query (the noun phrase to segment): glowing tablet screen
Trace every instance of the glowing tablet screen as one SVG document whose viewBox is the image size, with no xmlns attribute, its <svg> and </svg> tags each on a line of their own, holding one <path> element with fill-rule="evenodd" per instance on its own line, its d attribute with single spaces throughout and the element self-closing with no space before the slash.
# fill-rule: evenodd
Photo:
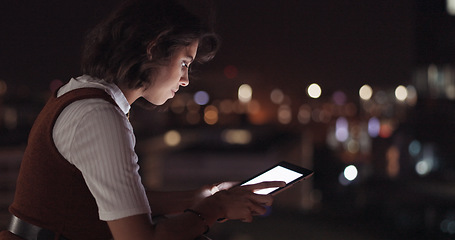
<svg viewBox="0 0 455 240">
<path fill-rule="evenodd" d="M 276 166 L 268 171 L 242 184 L 242 186 L 245 185 L 249 185 L 258 183 L 266 181 L 283 181 L 287 184 L 300 177 L 304 175 L 302 174 L 294 171 L 283 167 L 281 166 Z M 260 194 L 266 195 L 279 188 L 268 188 L 264 189 L 256 190 L 255 193 Z"/>
</svg>

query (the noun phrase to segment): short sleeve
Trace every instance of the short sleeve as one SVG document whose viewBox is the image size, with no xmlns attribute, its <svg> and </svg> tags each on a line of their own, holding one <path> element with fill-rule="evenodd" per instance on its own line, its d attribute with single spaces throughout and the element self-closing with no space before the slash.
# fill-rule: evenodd
<svg viewBox="0 0 455 240">
<path fill-rule="evenodd" d="M 67 160 L 74 165 L 81 171 L 87 185 L 98 205 L 100 219 L 105 221 L 118 219 L 129 216 L 151 212 L 147 197 L 139 174 L 138 158 L 134 150 L 135 138 L 132 127 L 122 112 L 115 106 L 97 98 L 97 104 L 93 104 L 93 100 L 85 100 L 74 106 L 75 116 L 79 116 L 78 120 L 74 122 L 72 137 L 69 141 Z"/>
</svg>

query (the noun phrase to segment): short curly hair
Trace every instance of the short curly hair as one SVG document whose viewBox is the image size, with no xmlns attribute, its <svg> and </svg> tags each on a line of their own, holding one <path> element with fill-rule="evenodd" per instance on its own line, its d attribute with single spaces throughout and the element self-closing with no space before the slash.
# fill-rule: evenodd
<svg viewBox="0 0 455 240">
<path fill-rule="evenodd" d="M 195 61 L 202 63 L 211 60 L 219 48 L 219 37 L 214 33 L 212 28 L 213 24 L 205 22 L 173 0 L 133 0 L 125 3 L 109 17 L 94 28 L 87 36 L 82 55 L 82 73 L 113 83 L 122 85 L 132 89 L 147 87 L 153 82 L 154 75 L 159 67 L 165 65 L 177 49 L 188 45 L 199 40 L 198 50 Z"/>
</svg>

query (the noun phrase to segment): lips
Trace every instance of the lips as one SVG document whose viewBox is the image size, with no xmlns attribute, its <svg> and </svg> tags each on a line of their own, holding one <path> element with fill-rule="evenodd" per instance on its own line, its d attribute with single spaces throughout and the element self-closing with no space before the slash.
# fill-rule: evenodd
<svg viewBox="0 0 455 240">
<path fill-rule="evenodd" d="M 176 93 L 178 90 L 179 89 L 174 90 L 176 89 L 172 90 L 171 89 L 172 95 L 172 97 L 174 97 Z"/>
</svg>

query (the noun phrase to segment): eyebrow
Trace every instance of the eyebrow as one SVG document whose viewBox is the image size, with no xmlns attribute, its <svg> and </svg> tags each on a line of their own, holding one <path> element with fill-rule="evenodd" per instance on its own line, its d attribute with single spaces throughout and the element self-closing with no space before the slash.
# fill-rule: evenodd
<svg viewBox="0 0 455 240">
<path fill-rule="evenodd" d="M 194 59 L 191 55 L 187 55 L 186 58 L 190 59 L 190 62 L 193 62 L 194 60 Z"/>
</svg>

